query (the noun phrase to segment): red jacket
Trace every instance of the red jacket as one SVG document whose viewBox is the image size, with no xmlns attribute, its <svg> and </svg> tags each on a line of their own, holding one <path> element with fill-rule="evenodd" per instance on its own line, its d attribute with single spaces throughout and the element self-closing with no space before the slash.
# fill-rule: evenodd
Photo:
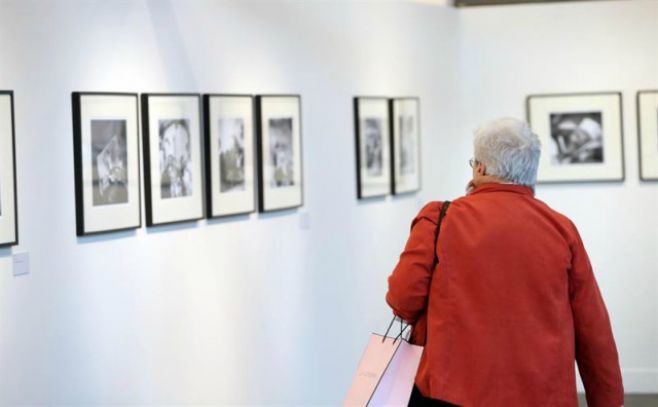
<svg viewBox="0 0 658 407">
<path fill-rule="evenodd" d="M 433 245 L 441 202 L 433 202 L 425 206 L 413 221 L 410 237 L 389 282 L 386 300 L 398 316 L 415 324 L 411 341 L 425 346 L 415 382 L 423 395 L 463 406 L 508 407 L 577 406 L 575 360 L 585 385 L 589 407 L 620 407 L 623 403 L 623 388 L 617 352 L 608 315 L 583 244 L 575 226 L 570 220 L 533 197 L 532 189 L 523 186 L 491 183 L 479 186 L 471 194 L 453 201 L 442 224 L 438 246 Z M 436 269 L 432 270 L 435 249 L 440 260 Z"/>
</svg>

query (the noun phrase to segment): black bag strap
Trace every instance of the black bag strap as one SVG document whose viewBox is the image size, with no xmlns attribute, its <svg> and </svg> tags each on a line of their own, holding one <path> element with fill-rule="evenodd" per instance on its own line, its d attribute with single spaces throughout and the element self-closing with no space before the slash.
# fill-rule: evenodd
<svg viewBox="0 0 658 407">
<path fill-rule="evenodd" d="M 451 201 L 444 201 L 441 207 L 436 230 L 434 244 L 434 266 L 435 268 L 439 261 L 436 249 L 438 242 L 438 240 L 442 223 L 446 215 L 447 210 L 451 203 Z"/>
<path fill-rule="evenodd" d="M 434 269 L 439 261 L 436 249 L 440 232 L 441 226 L 446 215 L 448 208 L 452 201 L 444 201 L 441 207 L 438 220 L 437 225 L 434 242 L 434 262 L 432 270 L 434 273 Z M 408 324 L 403 325 L 402 319 L 399 319 L 401 324 L 400 329 L 400 333 L 393 339 L 393 344 L 402 337 L 403 333 L 410 325 Z M 393 325 L 395 321 L 398 317 L 394 316 L 391 321 L 382 339 L 382 343 L 388 338 L 388 334 Z M 431 286 L 431 279 L 430 281 L 430 288 Z M 432 274 L 433 279 L 433 273 Z"/>
<path fill-rule="evenodd" d="M 432 269 L 432 275 L 430 279 L 430 288 L 431 288 L 435 270 L 439 262 L 437 251 L 438 240 L 439 238 L 441 226 L 446 215 L 448 208 L 452 201 L 444 201 L 441 207 L 437 224 L 434 243 L 434 261 Z M 427 339 L 428 327 L 426 327 L 425 336 L 425 344 L 427 343 Z"/>
</svg>

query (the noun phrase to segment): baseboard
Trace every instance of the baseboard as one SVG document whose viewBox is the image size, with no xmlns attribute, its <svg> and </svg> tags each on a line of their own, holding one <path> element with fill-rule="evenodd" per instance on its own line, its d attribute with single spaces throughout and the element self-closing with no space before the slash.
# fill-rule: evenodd
<svg viewBox="0 0 658 407">
<path fill-rule="evenodd" d="M 654 368 L 622 368 L 622 375 L 624 383 L 624 388 L 626 393 L 658 393 L 658 369 Z"/>
<path fill-rule="evenodd" d="M 622 368 L 622 378 L 623 380 L 625 393 L 630 394 L 654 394 L 658 393 L 658 369 L 654 368 Z M 578 375 L 577 388 L 579 393 L 584 393 L 584 388 Z"/>
</svg>

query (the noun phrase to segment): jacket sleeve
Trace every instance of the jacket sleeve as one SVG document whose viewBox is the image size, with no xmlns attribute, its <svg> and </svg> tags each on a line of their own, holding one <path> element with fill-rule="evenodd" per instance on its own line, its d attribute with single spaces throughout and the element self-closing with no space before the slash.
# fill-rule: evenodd
<svg viewBox="0 0 658 407">
<path fill-rule="evenodd" d="M 623 405 L 623 387 L 617 351 L 607 310 L 595 279 L 590 262 L 582 241 L 573 225 L 575 237 L 571 245 L 572 261 L 569 277 L 569 291 L 575 331 L 576 358 L 579 370 L 586 392 L 587 404 L 591 407 L 619 407 Z"/>
<path fill-rule="evenodd" d="M 405 247 L 393 272 L 388 279 L 389 288 L 386 297 L 387 302 L 397 316 L 410 323 L 414 323 L 426 308 L 435 254 L 434 242 L 441 202 L 431 202 L 424 207 L 412 222 L 411 232 Z"/>
</svg>

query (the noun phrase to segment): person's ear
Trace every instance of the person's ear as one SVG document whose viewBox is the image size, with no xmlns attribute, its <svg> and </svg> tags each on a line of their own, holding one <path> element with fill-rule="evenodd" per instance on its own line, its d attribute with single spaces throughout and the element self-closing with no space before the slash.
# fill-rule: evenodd
<svg viewBox="0 0 658 407">
<path fill-rule="evenodd" d="M 486 168 L 484 164 L 480 163 L 478 163 L 476 171 L 480 176 L 484 176 L 486 172 Z"/>
</svg>

